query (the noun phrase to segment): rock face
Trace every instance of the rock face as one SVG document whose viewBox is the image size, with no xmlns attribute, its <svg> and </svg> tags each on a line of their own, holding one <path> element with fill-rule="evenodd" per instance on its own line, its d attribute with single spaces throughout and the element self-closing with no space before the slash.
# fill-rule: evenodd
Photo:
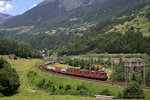
<svg viewBox="0 0 150 100">
<path fill-rule="evenodd" d="M 55 22 L 65 21 L 61 19 L 65 19 L 69 17 L 74 17 L 79 18 L 80 16 L 81 20 L 83 20 L 88 21 L 86 20 L 91 20 L 95 19 L 99 17 L 106 18 L 104 17 L 111 15 L 112 17 L 114 13 L 117 13 L 123 11 L 123 9 L 126 9 L 126 7 L 130 7 L 135 5 L 139 3 L 140 2 L 144 2 L 144 0 L 105 0 L 45 0 L 35 7 L 29 10 L 23 14 L 21 15 L 15 16 L 6 21 L 6 23 L 2 26 L 11 27 L 25 26 L 34 25 L 39 25 L 41 22 L 45 24 L 46 23 L 54 19 Z M 120 9 L 118 10 L 115 9 Z"/>
<path fill-rule="evenodd" d="M 62 7 L 66 9 L 66 10 L 70 10 L 80 7 L 88 6 L 89 5 L 93 3 L 91 2 L 95 0 L 60 0 L 60 7 Z"/>
<path fill-rule="evenodd" d="M 83 7 L 93 4 L 95 0 L 46 0 L 40 3 L 40 4 L 24 13 L 23 15 L 19 15 L 11 18 L 11 19 L 6 22 L 5 26 L 11 26 L 9 27 L 29 25 L 33 24 L 32 25 L 36 23 L 41 22 L 48 20 L 50 20 L 59 16 L 63 16 L 64 15 L 70 11 L 77 8 L 82 7 Z"/>
<path fill-rule="evenodd" d="M 40 5 L 44 5 L 49 3 L 56 2 L 59 4 L 59 8 L 64 8 L 65 10 L 69 10 L 68 11 L 76 8 L 85 6 L 90 5 L 94 3 L 94 1 L 97 1 L 95 0 L 45 0 L 44 2 L 40 3 Z"/>
</svg>

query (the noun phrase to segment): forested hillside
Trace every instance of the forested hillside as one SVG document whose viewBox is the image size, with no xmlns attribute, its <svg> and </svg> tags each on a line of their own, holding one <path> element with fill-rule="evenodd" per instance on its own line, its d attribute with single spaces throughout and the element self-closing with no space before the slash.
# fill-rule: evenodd
<svg viewBox="0 0 150 100">
<path fill-rule="evenodd" d="M 101 33 L 100 35 L 96 35 L 88 38 L 74 42 L 62 47 L 57 49 L 56 51 L 56 53 L 57 51 L 59 56 L 66 55 L 76 55 L 90 53 L 146 53 L 150 55 L 150 36 L 149 38 L 150 34 L 149 25 L 150 25 L 149 18 L 149 13 L 150 9 L 149 6 L 145 6 L 141 8 L 130 12 L 134 15 L 131 17 L 127 16 L 130 15 L 129 12 L 123 14 L 125 15 L 119 17 L 115 20 L 111 21 L 108 21 L 108 20 L 103 23 L 97 24 L 96 28 L 93 28 L 94 31 L 91 31 L 97 33 Z"/>
<path fill-rule="evenodd" d="M 76 42 L 60 48 L 58 50 L 58 54 L 59 56 L 66 55 L 76 55 L 88 53 L 146 53 L 150 54 L 150 37 L 144 37 L 142 33 L 140 32 L 136 32 L 132 30 L 128 30 L 123 36 L 120 32 L 113 32 L 105 34 L 101 34 L 103 35 L 93 37 Z"/>
<path fill-rule="evenodd" d="M 33 47 L 36 49 L 41 49 L 45 48 L 52 49 L 56 47 L 60 46 L 73 41 L 77 41 L 81 39 L 89 37 L 93 35 L 96 35 L 100 33 L 104 33 L 102 31 L 110 29 L 111 27 L 117 23 L 125 21 L 129 19 L 130 20 L 136 16 L 132 16 L 133 11 L 134 11 L 144 6 L 145 6 L 145 0 L 91 0 L 78 0 L 74 1 L 62 0 L 64 1 L 58 0 L 49 0 L 41 3 L 37 6 L 30 10 L 26 12 L 22 15 L 16 16 L 10 19 L 5 23 L 1 25 L 0 32 L 0 36 L 5 36 L 13 38 L 19 40 L 27 42 Z M 127 12 L 128 12 L 128 18 L 119 20 L 116 20 L 117 17 L 122 15 Z M 72 3 L 70 2 L 75 2 L 74 5 L 69 5 Z M 71 6 L 69 7 L 69 9 L 67 5 Z"/>
<path fill-rule="evenodd" d="M 19 42 L 15 40 L 7 38 L 0 38 L 0 55 L 4 55 L 15 54 L 19 57 L 26 58 L 30 57 L 31 58 L 40 58 L 41 57 L 40 53 L 32 49 L 28 44 L 23 42 Z"/>
</svg>

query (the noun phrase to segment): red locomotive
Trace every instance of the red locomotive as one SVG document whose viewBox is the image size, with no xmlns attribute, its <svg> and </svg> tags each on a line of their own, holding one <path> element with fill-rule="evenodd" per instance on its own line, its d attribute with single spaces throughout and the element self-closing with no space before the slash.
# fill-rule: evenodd
<svg viewBox="0 0 150 100">
<path fill-rule="evenodd" d="M 95 79 L 106 80 L 108 79 L 107 73 L 103 71 L 91 71 L 85 70 L 75 69 L 67 68 L 57 67 L 53 67 L 51 68 L 47 68 L 50 69 L 55 72 L 60 73 L 71 75 L 82 77 L 93 78 Z"/>
</svg>

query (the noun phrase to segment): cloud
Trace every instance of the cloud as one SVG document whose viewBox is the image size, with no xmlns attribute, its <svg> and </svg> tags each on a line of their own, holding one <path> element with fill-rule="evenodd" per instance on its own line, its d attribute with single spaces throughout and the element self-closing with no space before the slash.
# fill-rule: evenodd
<svg viewBox="0 0 150 100">
<path fill-rule="evenodd" d="M 4 5 L 4 1 L 0 1 L 0 6 L 3 6 Z"/>
<path fill-rule="evenodd" d="M 6 4 L 5 7 L 6 10 L 12 10 L 14 7 L 10 4 Z"/>
<path fill-rule="evenodd" d="M 3 6 L 4 5 L 4 1 L 0 1 L 0 6 Z"/>
<path fill-rule="evenodd" d="M 9 11 L 13 9 L 14 8 L 13 5 L 9 4 L 5 4 L 5 2 L 1 1 L 0 2 L 0 12 Z"/>
<path fill-rule="evenodd" d="M 37 4 L 34 4 L 30 7 L 33 8 L 37 6 Z"/>
</svg>

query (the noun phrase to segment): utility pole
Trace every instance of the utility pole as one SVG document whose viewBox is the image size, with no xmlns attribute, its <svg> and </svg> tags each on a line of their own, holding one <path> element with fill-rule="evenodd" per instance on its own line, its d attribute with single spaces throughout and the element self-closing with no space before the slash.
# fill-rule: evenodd
<svg viewBox="0 0 150 100">
<path fill-rule="evenodd" d="M 114 77 L 114 62 L 113 58 L 111 62 L 112 72 L 112 77 Z M 112 86 L 114 84 L 112 79 Z"/>
<path fill-rule="evenodd" d="M 90 69 L 92 69 L 92 59 L 90 59 Z"/>
<path fill-rule="evenodd" d="M 74 57 L 73 60 L 73 67 L 75 67 L 74 64 Z M 73 70 L 73 80 L 74 78 L 74 68 Z"/>
<path fill-rule="evenodd" d="M 143 74 L 144 80 L 143 78 L 144 84 L 145 87 L 146 85 L 145 83 L 146 79 L 146 75 L 145 66 L 143 70 L 144 72 L 143 71 L 144 76 Z"/>
</svg>

